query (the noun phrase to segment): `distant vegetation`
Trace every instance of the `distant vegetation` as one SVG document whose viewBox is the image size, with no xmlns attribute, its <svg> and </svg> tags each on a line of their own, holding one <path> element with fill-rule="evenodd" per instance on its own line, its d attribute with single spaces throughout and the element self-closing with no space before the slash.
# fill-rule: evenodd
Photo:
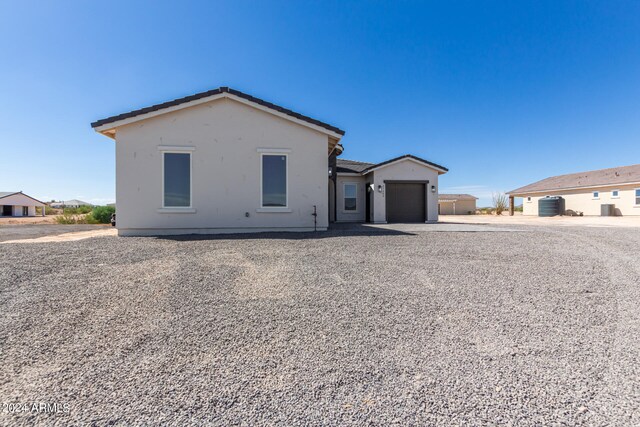
<svg viewBox="0 0 640 427">
<path fill-rule="evenodd" d="M 88 206 L 82 206 L 78 208 L 65 208 L 62 215 L 56 217 L 57 224 L 110 224 L 111 216 L 115 211 L 115 207 L 111 206 L 97 206 L 92 208 Z"/>
<path fill-rule="evenodd" d="M 86 214 L 92 211 L 92 207 L 87 205 L 83 205 L 76 208 L 69 208 L 65 207 L 63 211 L 63 214 L 69 215 L 73 215 Z"/>
</svg>

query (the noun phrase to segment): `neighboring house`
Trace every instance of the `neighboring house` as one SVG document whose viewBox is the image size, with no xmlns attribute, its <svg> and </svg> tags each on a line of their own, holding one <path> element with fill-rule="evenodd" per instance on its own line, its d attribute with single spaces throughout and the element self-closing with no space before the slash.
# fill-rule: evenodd
<svg viewBox="0 0 640 427">
<path fill-rule="evenodd" d="M 339 128 L 232 89 L 222 87 L 217 89 L 115 116 L 92 123 L 94 130 L 116 140 L 116 193 L 119 235 L 144 235 L 263 231 L 299 231 L 326 230 L 331 221 L 364 221 L 381 222 L 404 221 L 437 222 L 437 175 L 447 172 L 446 168 L 409 155 L 376 164 L 355 163 L 364 166 L 356 170 L 348 169 L 336 158 L 344 151 L 340 142 L 345 132 Z"/>
<path fill-rule="evenodd" d="M 634 165 L 556 176 L 545 179 L 509 192 L 511 207 L 515 197 L 523 197 L 523 215 L 538 215 L 538 201 L 545 196 L 560 196 L 564 198 L 565 211 L 572 211 L 594 216 L 601 215 L 601 204 L 613 204 L 615 215 L 632 216 L 640 216 L 640 164 Z"/>
<path fill-rule="evenodd" d="M 53 202 L 49 204 L 53 208 L 77 208 L 81 206 L 92 206 L 91 204 L 80 200 L 74 199 L 71 200 L 59 202 Z"/>
<path fill-rule="evenodd" d="M 77 208 L 81 206 L 92 206 L 91 204 L 80 200 L 74 199 L 70 200 L 68 200 L 63 202 L 63 207 L 68 208 Z"/>
<path fill-rule="evenodd" d="M 476 202 L 478 198 L 468 194 L 439 194 L 438 199 L 438 206 L 439 214 L 446 215 L 468 215 L 475 214 L 476 210 Z"/>
<path fill-rule="evenodd" d="M 7 217 L 13 217 L 36 216 L 36 207 L 41 207 L 41 216 L 45 215 L 44 203 L 36 199 L 21 192 L 0 192 L 0 216 Z"/>
</svg>

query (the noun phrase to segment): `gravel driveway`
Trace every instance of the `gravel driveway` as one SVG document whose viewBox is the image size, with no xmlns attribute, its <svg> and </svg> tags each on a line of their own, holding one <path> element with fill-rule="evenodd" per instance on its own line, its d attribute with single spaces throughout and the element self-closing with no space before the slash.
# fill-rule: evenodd
<svg viewBox="0 0 640 427">
<path fill-rule="evenodd" d="M 0 246 L 0 400 L 3 404 L 41 402 L 67 404 L 67 413 L 0 412 L 0 425 L 58 424 L 285 425 L 640 425 L 640 262 L 640 229 L 539 228 L 529 233 L 382 232 L 350 233 L 346 230 L 316 235 L 276 235 L 188 239 L 124 238 L 94 238 L 76 242 Z"/>
</svg>

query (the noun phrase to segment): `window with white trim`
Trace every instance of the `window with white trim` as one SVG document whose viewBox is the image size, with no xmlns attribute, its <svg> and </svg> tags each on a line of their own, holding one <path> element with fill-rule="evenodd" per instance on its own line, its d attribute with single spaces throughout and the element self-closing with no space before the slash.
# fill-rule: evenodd
<svg viewBox="0 0 640 427">
<path fill-rule="evenodd" d="M 612 198 L 619 198 L 619 190 L 612 190 L 611 195 Z"/>
<path fill-rule="evenodd" d="M 345 183 L 343 187 L 344 191 L 344 211 L 357 211 L 357 183 Z"/>
<path fill-rule="evenodd" d="M 635 204 L 636 206 L 640 206 L 640 189 L 635 189 Z"/>
<path fill-rule="evenodd" d="M 287 154 L 262 154 L 261 163 L 262 182 L 261 195 L 261 206 L 264 208 L 286 208 L 288 203 L 287 196 Z"/>
<path fill-rule="evenodd" d="M 599 199 L 599 192 L 597 191 L 595 191 L 591 194 L 593 195 L 593 199 Z"/>
<path fill-rule="evenodd" d="M 191 152 L 170 152 L 166 151 L 162 153 L 163 157 L 163 208 L 191 208 Z"/>
</svg>

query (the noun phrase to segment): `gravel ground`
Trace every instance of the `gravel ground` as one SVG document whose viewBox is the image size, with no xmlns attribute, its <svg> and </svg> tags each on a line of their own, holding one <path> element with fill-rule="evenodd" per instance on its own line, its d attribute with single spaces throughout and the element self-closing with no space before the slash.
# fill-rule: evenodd
<svg viewBox="0 0 640 427">
<path fill-rule="evenodd" d="M 126 238 L 94 238 L 72 243 L 5 245 L 0 248 L 0 395 L 2 404 L 41 402 L 68 404 L 69 413 L 0 413 L 1 425 L 59 424 L 282 425 L 640 425 L 640 268 L 638 262 L 640 229 L 539 228 L 529 233 L 452 233 L 337 232 L 314 235 L 279 235 L 186 239 Z"/>
<path fill-rule="evenodd" d="M 0 242 L 12 240 L 25 239 L 29 239 L 62 234 L 64 233 L 102 229 L 108 226 L 102 225 L 76 224 L 77 225 L 30 224 L 8 225 L 0 224 Z"/>
</svg>

